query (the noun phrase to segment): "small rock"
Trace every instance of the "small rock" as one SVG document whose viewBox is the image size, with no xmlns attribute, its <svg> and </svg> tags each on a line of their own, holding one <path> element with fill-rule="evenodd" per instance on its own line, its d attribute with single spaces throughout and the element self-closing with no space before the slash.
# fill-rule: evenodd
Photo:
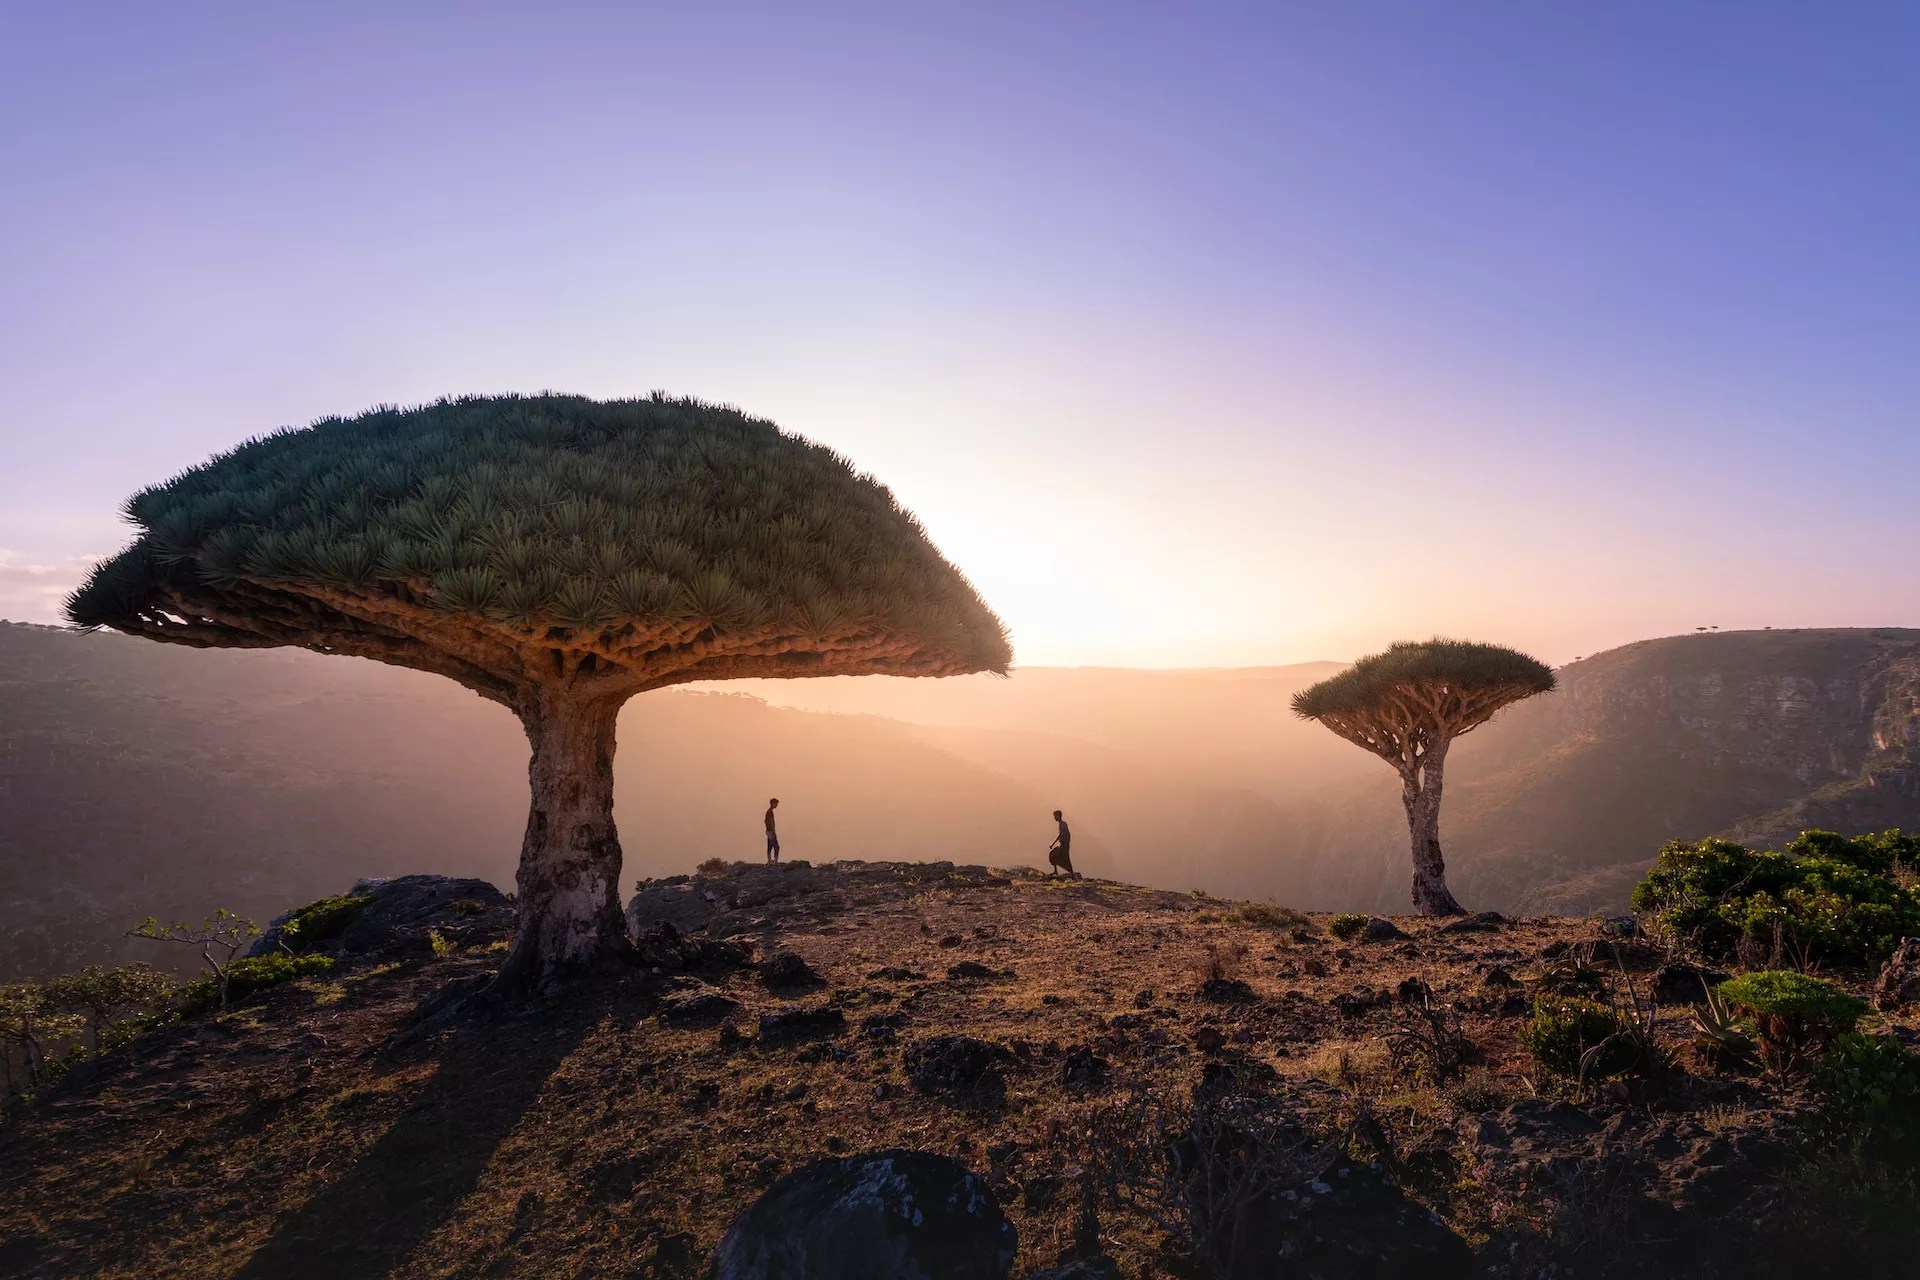
<svg viewBox="0 0 1920 1280">
<path fill-rule="evenodd" d="M 1326 977 L 1329 971 L 1325 962 L 1315 957 L 1309 957 L 1302 962 L 1302 972 L 1311 977 Z"/>
<path fill-rule="evenodd" d="M 1061 1083 L 1068 1088 L 1082 1089 L 1094 1087 L 1102 1082 L 1108 1069 L 1108 1061 L 1086 1046 L 1081 1046 L 1069 1052 L 1061 1068 Z"/>
<path fill-rule="evenodd" d="M 1519 985 L 1518 981 L 1508 969 L 1503 966 L 1496 965 L 1489 970 L 1482 979 L 1482 985 L 1490 989 L 1499 990 L 1513 989 Z"/>
<path fill-rule="evenodd" d="M 881 1044 L 891 1044 L 897 1042 L 899 1029 L 906 1022 L 906 1015 L 898 1011 L 889 1013 L 868 1015 L 861 1023 L 860 1035 L 865 1038 Z"/>
<path fill-rule="evenodd" d="M 1667 1005 L 1704 1003 L 1709 989 L 1728 979 L 1727 973 L 1683 962 L 1674 962 L 1662 966 L 1653 977 L 1650 990 L 1653 1000 Z"/>
<path fill-rule="evenodd" d="M 1194 1044 L 1201 1052 L 1214 1053 L 1223 1048 L 1226 1042 L 1225 1035 L 1219 1028 L 1212 1026 L 1202 1026 L 1194 1034 Z"/>
<path fill-rule="evenodd" d="M 1329 1003 L 1341 1017 L 1358 1017 L 1374 1007 L 1377 999 L 1371 989 L 1365 986 L 1359 986 L 1352 991 L 1334 996 Z"/>
<path fill-rule="evenodd" d="M 705 991 L 673 997 L 663 1002 L 659 1015 L 662 1022 L 671 1027 L 689 1027 L 715 1024 L 737 1012 L 740 1007 L 738 1001 L 717 992 Z"/>
<path fill-rule="evenodd" d="M 1453 934 L 1471 932 L 1494 932 L 1508 925 L 1510 921 L 1498 912 L 1486 911 L 1463 917 L 1441 926 L 1436 932 L 1446 934 Z"/>
<path fill-rule="evenodd" d="M 1653 946 L 1634 940 L 1602 938 L 1585 940 L 1574 944 L 1569 953 L 1574 963 L 1612 969 L 1642 969 L 1650 967 L 1659 961 L 1661 955 Z"/>
<path fill-rule="evenodd" d="M 1365 943 L 1375 943 L 1404 940 L 1410 937 L 1390 921 L 1380 917 L 1371 917 L 1358 935 L 1358 940 Z"/>
<path fill-rule="evenodd" d="M 822 977 L 799 955 L 788 950 L 772 954 L 758 967 L 762 983 L 770 988 L 787 988 L 822 984 Z"/>
<path fill-rule="evenodd" d="M 837 1035 L 845 1030 L 845 1016 L 838 1008 L 789 1007 L 760 1015 L 758 1037 L 763 1044 Z"/>
<path fill-rule="evenodd" d="M 972 980 L 993 978 L 997 975 L 993 969 L 976 961 L 968 960 L 949 967 L 947 975 L 950 980 Z"/>
<path fill-rule="evenodd" d="M 1255 993 L 1248 983 L 1240 979 L 1212 978 L 1202 984 L 1200 994 L 1203 999 L 1220 1003 L 1230 1003 L 1252 1001 L 1255 997 Z"/>
<path fill-rule="evenodd" d="M 948 1035 L 935 1037 L 910 1045 L 904 1057 L 904 1065 L 909 1081 L 922 1093 L 962 1092 L 973 1090 L 992 1090 L 1000 1083 L 999 1066 L 1013 1057 L 1004 1046 L 966 1036 Z"/>
</svg>

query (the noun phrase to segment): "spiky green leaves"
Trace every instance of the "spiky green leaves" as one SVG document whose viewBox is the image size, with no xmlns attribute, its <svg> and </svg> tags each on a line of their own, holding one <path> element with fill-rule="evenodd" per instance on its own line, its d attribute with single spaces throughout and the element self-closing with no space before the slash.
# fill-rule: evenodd
<svg viewBox="0 0 1920 1280">
<path fill-rule="evenodd" d="M 1302 718 L 1320 719 L 1330 714 L 1365 714 L 1413 691 L 1454 691 L 1465 694 L 1494 690 L 1512 690 L 1518 697 L 1553 690 L 1556 682 L 1552 669 L 1532 657 L 1503 646 L 1437 638 L 1421 642 L 1396 642 L 1381 653 L 1362 658 L 1351 667 L 1294 695 L 1291 708 Z"/>
<path fill-rule="evenodd" d="M 1449 739 L 1477 727 L 1509 703 L 1556 687 L 1552 670 L 1529 656 L 1507 647 L 1438 638 L 1423 642 L 1399 642 L 1294 695 L 1293 710 L 1389 761 L 1410 778 L 1417 776 L 1431 756 L 1444 750 Z"/>
<path fill-rule="evenodd" d="M 104 564 L 69 603 L 69 617 L 82 626 L 164 623 L 171 599 L 208 594 L 244 610 L 251 590 L 327 607 L 386 599 L 403 608 L 466 615 L 511 639 L 612 652 L 659 634 L 780 635 L 895 644 L 936 657 L 941 668 L 1004 670 L 1010 657 L 1001 625 L 887 490 L 832 452 L 729 409 L 669 398 L 600 403 L 575 396 L 452 399 L 409 411 L 389 408 L 261 437 L 130 500 L 126 511 L 142 531 L 127 552 Z"/>
</svg>

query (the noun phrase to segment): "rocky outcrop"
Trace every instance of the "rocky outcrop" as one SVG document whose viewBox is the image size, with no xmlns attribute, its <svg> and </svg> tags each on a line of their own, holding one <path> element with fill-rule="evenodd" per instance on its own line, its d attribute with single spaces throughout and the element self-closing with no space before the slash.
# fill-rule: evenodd
<svg viewBox="0 0 1920 1280">
<path fill-rule="evenodd" d="M 711 1280 L 1000 1280 L 1010 1271 L 1016 1249 L 1016 1233 L 985 1181 L 951 1158 L 926 1152 L 893 1150 L 814 1161 L 780 1179 L 733 1224 L 721 1241 L 710 1272 Z"/>
<path fill-rule="evenodd" d="M 1876 1008 L 1887 1013 L 1895 1013 L 1920 1002 L 1920 938 L 1903 938 L 1877 978 L 1873 999 Z"/>
<path fill-rule="evenodd" d="M 436 933 L 444 942 L 470 946 L 511 937 L 513 905 L 492 883 L 480 879 L 434 875 L 411 875 L 358 880 L 341 898 L 357 902 L 337 929 L 317 938 L 312 932 L 288 934 L 287 925 L 307 909 L 301 907 L 275 918 L 249 950 L 248 955 L 264 955 L 290 945 L 291 949 L 335 955 L 400 955 L 432 952 Z"/>
</svg>

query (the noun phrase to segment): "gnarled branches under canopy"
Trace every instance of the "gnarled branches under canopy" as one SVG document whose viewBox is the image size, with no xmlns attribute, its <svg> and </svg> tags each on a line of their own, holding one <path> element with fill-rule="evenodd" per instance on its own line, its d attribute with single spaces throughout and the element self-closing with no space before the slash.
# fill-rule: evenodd
<svg viewBox="0 0 1920 1280">
<path fill-rule="evenodd" d="M 1425 642 L 1400 642 L 1295 695 L 1292 710 L 1390 762 L 1400 774 L 1413 845 L 1415 906 L 1427 914 L 1456 914 L 1462 910 L 1445 885 L 1443 858 L 1437 833 L 1445 754 L 1451 740 L 1485 723 L 1505 705 L 1555 688 L 1553 670 L 1532 657 L 1502 646 L 1436 638 Z"/>
<path fill-rule="evenodd" d="M 451 399 L 275 431 L 132 497 L 125 507 L 139 534 L 67 601 L 71 621 L 199 647 L 292 647 L 363 657 L 444 675 L 516 712 L 532 740 L 534 801 L 522 854 L 520 927 L 506 972 L 552 979 L 616 948 L 618 847 L 610 817 L 613 726 L 618 707 L 636 692 L 694 680 L 882 673 L 925 677 L 1007 669 L 1012 657 L 1003 626 L 885 487 L 834 452 L 729 408 L 662 396 L 619 402 L 549 394 Z"/>
</svg>

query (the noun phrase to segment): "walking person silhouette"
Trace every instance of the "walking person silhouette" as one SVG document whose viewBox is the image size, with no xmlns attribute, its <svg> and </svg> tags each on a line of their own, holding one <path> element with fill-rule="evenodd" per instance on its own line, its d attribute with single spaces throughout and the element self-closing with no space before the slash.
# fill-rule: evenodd
<svg viewBox="0 0 1920 1280">
<path fill-rule="evenodd" d="M 780 802 L 776 797 L 769 801 L 764 820 L 767 847 L 766 852 L 766 860 L 769 865 L 777 864 L 779 860 L 780 846 L 776 828 L 775 812 Z"/>
<path fill-rule="evenodd" d="M 1058 835 L 1048 851 L 1048 859 L 1051 867 L 1071 878 L 1080 878 L 1072 866 L 1070 856 L 1071 832 L 1060 810 L 1054 810 L 1053 816 L 1058 826 Z"/>
</svg>

